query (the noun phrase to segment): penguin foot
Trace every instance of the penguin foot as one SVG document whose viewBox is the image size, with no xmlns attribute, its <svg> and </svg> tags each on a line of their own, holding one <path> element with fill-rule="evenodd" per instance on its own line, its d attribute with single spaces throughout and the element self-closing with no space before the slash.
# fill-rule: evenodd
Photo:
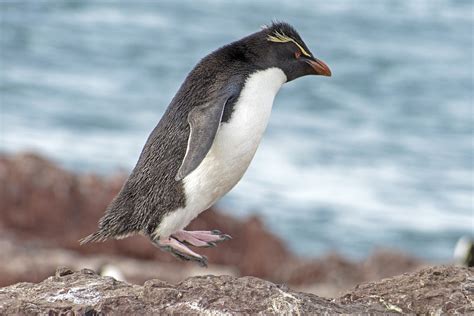
<svg viewBox="0 0 474 316">
<path fill-rule="evenodd" d="M 153 244 L 159 248 L 164 251 L 170 252 L 171 254 L 179 259 L 186 261 L 194 261 L 203 267 L 207 267 L 207 257 L 200 255 L 196 253 L 174 238 L 167 238 L 161 239 L 161 238 L 157 240 L 153 240 Z"/>
<path fill-rule="evenodd" d="M 181 242 L 194 246 L 199 247 L 215 247 L 217 242 L 221 242 L 223 241 L 232 239 L 230 235 L 224 234 L 217 230 L 209 231 L 192 231 L 180 230 L 171 236 Z"/>
</svg>

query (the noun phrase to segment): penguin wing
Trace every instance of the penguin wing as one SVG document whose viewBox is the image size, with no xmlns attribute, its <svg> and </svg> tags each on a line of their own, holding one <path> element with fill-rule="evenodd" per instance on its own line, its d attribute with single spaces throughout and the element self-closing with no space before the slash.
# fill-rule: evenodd
<svg viewBox="0 0 474 316">
<path fill-rule="evenodd" d="M 206 103 L 200 106 L 197 106 L 189 112 L 187 120 L 190 127 L 190 133 L 187 146 L 186 154 L 175 178 L 178 181 L 184 179 L 186 176 L 197 168 L 207 154 L 212 145 L 222 117 L 227 100 L 221 100 L 211 103 Z"/>
</svg>

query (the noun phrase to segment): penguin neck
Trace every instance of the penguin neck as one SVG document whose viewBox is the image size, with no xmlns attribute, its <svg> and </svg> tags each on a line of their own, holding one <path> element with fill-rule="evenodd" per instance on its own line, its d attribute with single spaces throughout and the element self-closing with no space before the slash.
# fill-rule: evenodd
<svg viewBox="0 0 474 316">
<path fill-rule="evenodd" d="M 250 73 L 242 85 L 238 98 L 233 99 L 226 104 L 222 118 L 222 123 L 228 123 L 233 115 L 238 102 L 239 106 L 247 104 L 253 104 L 258 107 L 269 105 L 266 101 L 272 99 L 271 106 L 274 98 L 283 84 L 287 81 L 287 77 L 280 68 L 273 67 L 263 70 L 258 70 Z M 264 103 L 260 105 L 258 103 L 258 99 Z"/>
<path fill-rule="evenodd" d="M 264 93 L 273 94 L 273 98 L 276 95 L 284 83 L 287 82 L 287 77 L 282 69 L 277 67 L 274 67 L 263 70 L 258 70 L 250 74 L 247 78 L 244 84 L 243 90 L 246 88 L 256 88 Z"/>
<path fill-rule="evenodd" d="M 274 98 L 279 91 L 283 84 L 287 81 L 287 77 L 281 69 L 274 67 L 263 70 L 259 70 L 250 74 L 245 81 L 238 97 L 233 107 L 232 115 L 226 123 L 230 123 L 240 130 L 243 129 L 255 128 L 254 132 L 260 137 L 266 127 L 273 104 Z"/>
<path fill-rule="evenodd" d="M 227 153 L 236 153 L 236 157 L 243 157 L 250 162 L 257 148 L 261 138 L 267 126 L 275 97 L 282 85 L 286 82 L 287 78 L 283 71 L 278 68 L 271 68 L 263 70 L 257 71 L 248 76 L 234 105 L 232 113 L 228 121 L 222 123 L 219 129 L 212 149 L 223 149 Z"/>
</svg>

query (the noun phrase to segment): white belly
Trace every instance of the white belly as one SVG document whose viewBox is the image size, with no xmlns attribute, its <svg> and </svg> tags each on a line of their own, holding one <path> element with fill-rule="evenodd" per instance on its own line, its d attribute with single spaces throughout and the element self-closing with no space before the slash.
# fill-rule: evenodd
<svg viewBox="0 0 474 316">
<path fill-rule="evenodd" d="M 247 169 L 256 151 L 268 122 L 272 107 L 274 98 L 282 85 L 287 79 L 283 71 L 277 68 L 271 68 L 253 74 L 248 78 L 235 105 L 230 120 L 220 126 L 210 150 L 199 166 L 183 180 L 186 197 L 186 206 L 175 211 L 165 216 L 156 231 L 156 235 L 165 237 L 183 228 L 200 213 L 208 208 L 237 184 Z"/>
</svg>

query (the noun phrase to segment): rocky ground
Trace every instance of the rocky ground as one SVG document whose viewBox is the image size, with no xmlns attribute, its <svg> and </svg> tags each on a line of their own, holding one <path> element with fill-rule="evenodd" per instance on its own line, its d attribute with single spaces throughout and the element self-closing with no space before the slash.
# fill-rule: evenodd
<svg viewBox="0 0 474 316">
<path fill-rule="evenodd" d="M 267 230 L 258 218 L 239 219 L 233 218 L 214 209 L 203 213 L 189 225 L 191 229 L 218 229 L 233 236 L 232 240 L 220 245 L 216 248 L 200 249 L 209 259 L 210 267 L 206 270 L 189 263 L 179 262 L 173 257 L 156 249 L 144 237 L 135 237 L 117 241 L 80 246 L 78 240 L 96 229 L 98 220 L 109 202 L 119 190 L 125 178 L 125 173 L 105 178 L 91 174 L 74 174 L 59 167 L 52 162 L 34 154 L 20 154 L 11 156 L 0 156 L 0 257 L 0 287 L 23 281 L 38 282 L 52 274 L 58 265 L 64 265 L 79 269 L 86 267 L 97 270 L 104 265 L 112 264 L 123 273 L 126 280 L 138 284 L 155 277 L 170 282 L 179 282 L 189 276 L 201 274 L 226 274 L 236 276 L 254 276 L 274 282 L 287 284 L 294 288 L 330 297 L 361 282 L 371 281 L 418 269 L 426 264 L 417 259 L 397 252 L 382 250 L 377 251 L 363 262 L 353 262 L 335 253 L 318 259 L 301 258 L 294 255 L 280 239 Z"/>
<path fill-rule="evenodd" d="M 394 314 L 474 314 L 474 269 L 447 266 L 424 268 L 416 273 L 406 274 L 376 282 L 363 284 L 336 299 L 325 299 L 312 294 L 296 292 L 283 285 L 279 285 L 254 277 L 215 276 L 211 275 L 191 277 L 175 285 L 156 279 L 146 281 L 143 286 L 124 283 L 109 277 L 102 277 L 87 269 L 75 272 L 67 268 L 57 269 L 56 274 L 37 284 L 31 283 L 20 283 L 0 289 L 0 314 L 36 314 L 63 315 L 133 314 L 145 315 L 158 314 L 181 314 L 225 315 L 234 314 L 295 315 L 355 313 Z"/>
</svg>

